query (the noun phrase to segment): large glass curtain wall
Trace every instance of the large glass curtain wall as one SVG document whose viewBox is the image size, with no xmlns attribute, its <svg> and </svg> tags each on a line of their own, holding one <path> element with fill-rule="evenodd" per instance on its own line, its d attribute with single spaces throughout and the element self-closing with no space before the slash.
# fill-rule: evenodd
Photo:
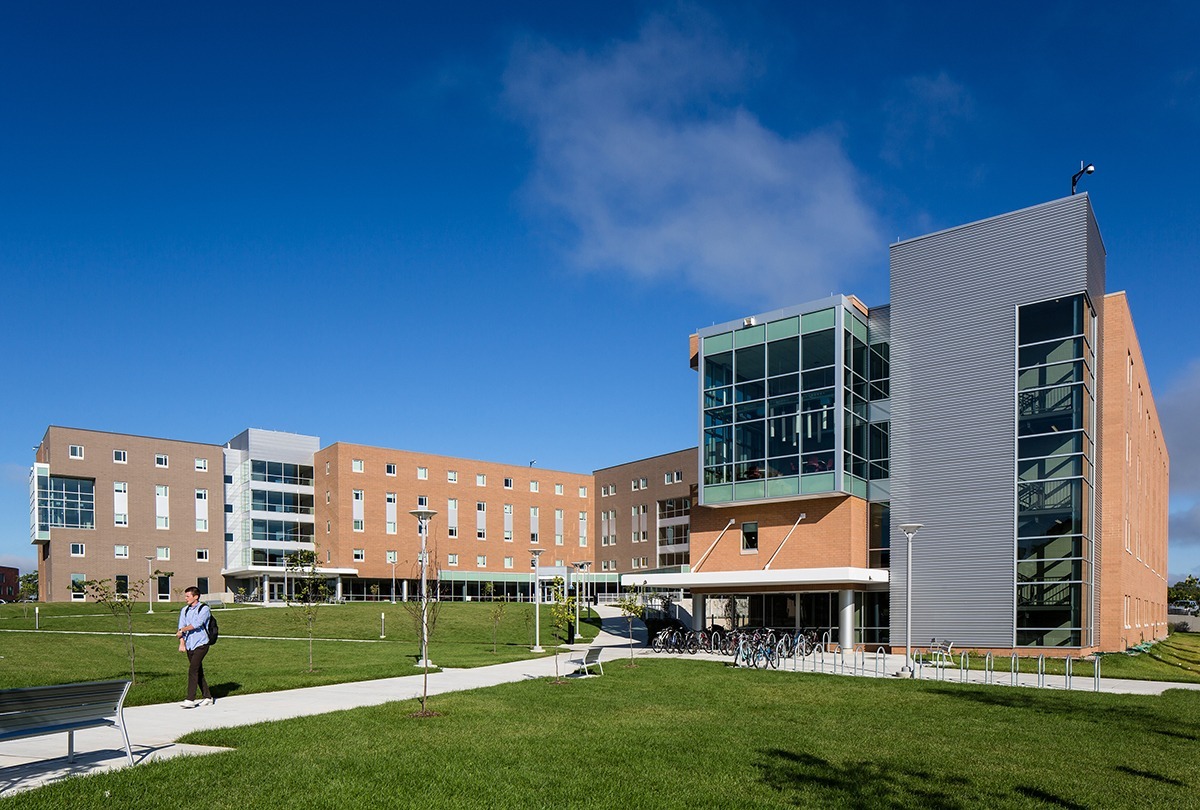
<svg viewBox="0 0 1200 810">
<path fill-rule="evenodd" d="M 813 630 L 820 636 L 827 634 L 831 643 L 838 643 L 839 633 L 838 592 L 777 593 L 709 596 L 706 602 L 707 626 L 718 626 L 728 628 L 763 627 L 786 631 L 798 629 Z M 889 594 L 885 592 L 860 592 L 855 592 L 855 643 L 870 644 L 888 644 L 890 619 L 889 614 Z"/>
<path fill-rule="evenodd" d="M 707 502 L 795 495 L 804 492 L 826 492 L 835 490 L 837 381 L 837 309 L 831 308 L 704 338 L 703 369 L 703 481 Z M 800 477 L 810 478 L 802 489 Z"/>
<path fill-rule="evenodd" d="M 1090 609 L 1093 549 L 1093 497 L 1095 442 L 1095 317 L 1088 300 L 1083 294 L 1022 306 L 1018 312 L 1017 437 L 1018 458 L 1016 488 L 1016 644 L 1020 646 L 1079 646 L 1090 643 Z"/>
</svg>

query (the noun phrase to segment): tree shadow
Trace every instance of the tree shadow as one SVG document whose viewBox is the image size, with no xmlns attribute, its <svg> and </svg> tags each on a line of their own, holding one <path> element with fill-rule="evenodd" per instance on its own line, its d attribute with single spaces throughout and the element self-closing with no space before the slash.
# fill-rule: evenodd
<svg viewBox="0 0 1200 810">
<path fill-rule="evenodd" d="M 834 798 L 849 807 L 862 808 L 893 807 L 950 810 L 970 805 L 955 795 L 970 782 L 963 777 L 953 777 L 867 760 L 836 764 L 808 753 L 788 751 L 776 748 L 760 752 L 763 758 L 756 763 L 764 783 L 778 792 L 784 801 L 795 806 L 810 806 L 816 801 L 811 789 L 815 788 L 825 795 L 818 800 L 823 803 Z"/>
<path fill-rule="evenodd" d="M 1085 806 L 1076 803 L 1035 787 L 1027 786 L 1019 786 L 1013 789 L 1017 793 L 1028 798 L 1037 800 L 1057 807 L 1068 808 L 1071 810 L 1085 810 Z"/>
<path fill-rule="evenodd" d="M 1187 785 L 1182 781 L 1153 772 L 1140 770 L 1123 765 L 1117 765 L 1116 770 L 1129 775 L 1142 777 L 1148 779 L 1175 786 L 1183 787 Z"/>
</svg>

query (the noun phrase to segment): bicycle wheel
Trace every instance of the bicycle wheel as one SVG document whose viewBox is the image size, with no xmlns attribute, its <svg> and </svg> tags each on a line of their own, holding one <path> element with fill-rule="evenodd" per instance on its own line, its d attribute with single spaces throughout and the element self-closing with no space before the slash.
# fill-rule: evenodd
<svg viewBox="0 0 1200 810">
<path fill-rule="evenodd" d="M 686 641 L 686 650 L 688 654 L 694 655 L 700 650 L 700 643 L 696 634 L 691 634 Z"/>
<path fill-rule="evenodd" d="M 723 640 L 720 633 L 717 631 L 713 631 L 709 640 L 709 650 L 713 653 L 724 653 Z"/>
<path fill-rule="evenodd" d="M 785 635 L 780 639 L 778 646 L 778 653 L 780 657 L 785 658 L 790 657 L 793 650 L 791 636 Z"/>
<path fill-rule="evenodd" d="M 661 632 L 656 635 L 652 643 L 652 650 L 657 653 L 663 652 L 665 632 Z"/>
</svg>

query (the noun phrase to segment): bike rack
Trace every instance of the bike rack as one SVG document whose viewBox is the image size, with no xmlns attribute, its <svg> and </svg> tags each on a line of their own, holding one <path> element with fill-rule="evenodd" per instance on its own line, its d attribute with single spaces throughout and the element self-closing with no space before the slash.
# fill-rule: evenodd
<svg viewBox="0 0 1200 810">
<path fill-rule="evenodd" d="M 844 668 L 844 653 L 840 645 L 840 644 L 834 646 L 833 653 L 833 668 L 832 670 L 834 674 L 839 674 L 839 659 L 841 659 L 843 663 L 843 670 Z"/>
<path fill-rule="evenodd" d="M 881 646 L 876 649 L 875 674 L 878 678 L 880 675 L 880 665 L 882 662 L 882 676 L 886 678 L 886 653 L 884 647 Z"/>
<path fill-rule="evenodd" d="M 1072 687 L 1072 657 L 1068 655 L 1065 661 L 1065 687 L 1067 691 L 1070 691 Z"/>
<path fill-rule="evenodd" d="M 854 650 L 854 663 L 852 669 L 852 674 L 854 674 L 861 669 L 862 674 L 866 675 L 866 651 L 864 645 L 857 645 Z M 861 667 L 858 665 L 861 659 Z"/>
<path fill-rule="evenodd" d="M 990 650 L 986 655 L 985 659 L 984 674 L 984 685 L 991 685 L 994 681 L 994 661 L 993 654 Z"/>
<path fill-rule="evenodd" d="M 968 682 L 967 674 L 969 670 L 969 664 L 970 660 L 968 652 L 965 651 L 960 654 L 960 683 L 964 683 Z"/>
<path fill-rule="evenodd" d="M 1045 688 L 1045 658 L 1044 654 L 1039 654 L 1037 661 L 1037 684 L 1039 688 Z"/>
<path fill-rule="evenodd" d="M 1018 655 L 1015 651 L 1011 656 L 1010 672 L 1011 678 L 1011 686 L 1019 686 L 1018 677 L 1018 668 L 1019 660 Z"/>
</svg>

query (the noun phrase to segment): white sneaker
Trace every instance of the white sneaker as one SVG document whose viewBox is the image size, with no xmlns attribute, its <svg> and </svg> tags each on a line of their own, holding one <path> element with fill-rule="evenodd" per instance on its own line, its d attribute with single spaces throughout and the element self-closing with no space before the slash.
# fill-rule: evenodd
<svg viewBox="0 0 1200 810">
<path fill-rule="evenodd" d="M 211 698 L 202 698 L 196 705 L 200 707 L 206 706 L 214 704 L 214 700 Z"/>
<path fill-rule="evenodd" d="M 185 700 L 180 704 L 182 708 L 189 709 L 194 708 L 200 705 L 197 701 L 191 700 Z"/>
</svg>

